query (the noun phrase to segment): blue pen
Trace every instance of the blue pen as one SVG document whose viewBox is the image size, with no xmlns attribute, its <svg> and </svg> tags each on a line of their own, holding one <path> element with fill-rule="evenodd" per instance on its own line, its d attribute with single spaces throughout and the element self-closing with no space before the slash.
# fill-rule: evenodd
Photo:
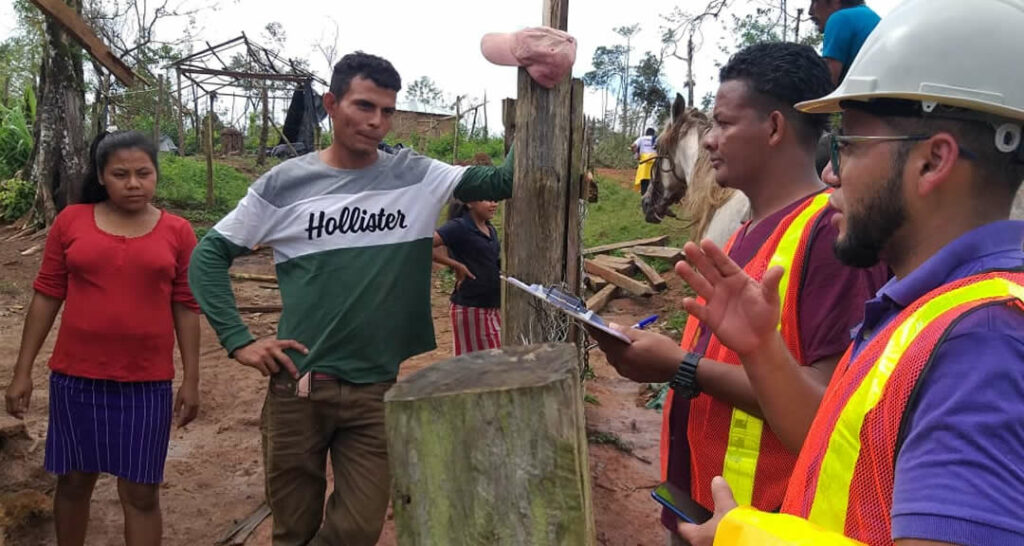
<svg viewBox="0 0 1024 546">
<path fill-rule="evenodd" d="M 635 324 L 632 328 L 637 329 L 644 329 L 648 326 L 654 323 L 659 317 L 659 315 L 653 315 L 641 320 Z"/>
</svg>

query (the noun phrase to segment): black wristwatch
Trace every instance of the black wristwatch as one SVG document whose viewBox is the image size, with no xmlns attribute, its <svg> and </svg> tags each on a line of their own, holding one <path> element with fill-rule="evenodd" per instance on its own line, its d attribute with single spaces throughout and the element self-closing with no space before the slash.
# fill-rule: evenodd
<svg viewBox="0 0 1024 546">
<path fill-rule="evenodd" d="M 703 357 L 702 353 L 688 352 L 684 357 L 676 373 L 670 382 L 669 385 L 677 395 L 689 399 L 695 398 L 701 391 L 697 382 L 696 370 L 699 362 Z"/>
</svg>

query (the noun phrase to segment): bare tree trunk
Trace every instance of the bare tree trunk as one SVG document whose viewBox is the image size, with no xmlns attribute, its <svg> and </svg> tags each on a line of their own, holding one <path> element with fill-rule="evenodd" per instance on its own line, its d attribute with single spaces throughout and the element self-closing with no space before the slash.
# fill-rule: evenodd
<svg viewBox="0 0 1024 546">
<path fill-rule="evenodd" d="M 78 199 L 81 182 L 86 169 L 86 160 L 84 106 L 84 80 L 81 50 L 56 22 L 48 18 L 45 24 L 46 45 L 41 66 L 39 101 L 34 129 L 34 145 L 30 160 L 30 180 L 37 188 L 32 220 L 38 224 L 50 225 L 59 210 Z M 65 0 L 71 8 L 81 14 L 81 3 L 77 0 Z"/>
<path fill-rule="evenodd" d="M 257 164 L 263 166 L 266 159 L 266 151 L 268 135 L 268 119 L 269 115 L 268 94 L 267 84 L 264 82 L 261 93 L 262 108 L 261 115 L 261 123 L 259 141 L 259 149 L 257 155 Z"/>
</svg>

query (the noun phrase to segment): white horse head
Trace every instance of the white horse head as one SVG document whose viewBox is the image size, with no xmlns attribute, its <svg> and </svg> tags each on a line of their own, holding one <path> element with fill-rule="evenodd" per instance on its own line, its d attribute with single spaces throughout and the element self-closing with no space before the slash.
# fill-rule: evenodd
<svg viewBox="0 0 1024 546">
<path fill-rule="evenodd" d="M 677 93 L 673 106 L 671 118 L 656 141 L 658 154 L 647 193 L 643 196 L 642 203 L 646 221 L 657 224 L 666 216 L 675 216 L 669 208 L 679 202 L 685 219 L 690 222 L 693 239 L 698 240 L 708 235 L 721 246 L 749 214 L 749 203 L 743 193 L 717 185 L 707 151 L 701 144 L 701 140 L 712 124 L 705 114 L 694 108 L 687 108 L 685 99 Z M 719 210 L 726 216 L 718 215 Z"/>
</svg>

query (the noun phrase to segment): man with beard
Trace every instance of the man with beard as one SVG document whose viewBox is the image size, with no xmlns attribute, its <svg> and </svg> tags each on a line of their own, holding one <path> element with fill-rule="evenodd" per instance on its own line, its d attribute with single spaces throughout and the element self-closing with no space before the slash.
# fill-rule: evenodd
<svg viewBox="0 0 1024 546">
<path fill-rule="evenodd" d="M 839 209 L 837 255 L 846 263 L 864 268 L 885 259 L 896 275 L 867 305 L 864 317 L 807 433 L 779 515 L 738 507 L 725 480 L 715 478 L 715 516 L 702 526 L 682 525 L 679 532 L 693 544 L 854 543 L 844 537 L 871 544 L 1024 544 L 1024 522 L 1019 515 L 1024 499 L 1024 428 L 1021 420 L 1024 390 L 1024 222 L 1008 220 L 1011 202 L 1024 177 L 1024 91 L 1017 73 L 1005 70 L 1023 47 L 1024 3 L 1019 0 L 911 0 L 899 6 L 872 35 L 845 83 L 829 96 L 797 105 L 805 113 L 843 112 L 842 132 L 832 136 L 832 204 Z M 776 326 L 781 307 L 775 290 L 786 272 L 774 267 L 759 281 L 751 278 L 713 244 L 686 247 L 688 262 L 678 269 L 704 302 L 688 300 L 684 306 L 743 358 L 742 363 L 761 401 L 790 396 L 800 369 L 785 350 Z M 972 35 L 977 28 L 993 29 L 981 43 Z"/>
<path fill-rule="evenodd" d="M 778 509 L 799 447 L 834 368 L 850 340 L 850 330 L 862 320 L 863 304 L 889 277 L 883 265 L 866 271 L 842 265 L 831 251 L 838 233 L 831 220 L 835 210 L 828 207 L 828 194 L 814 167 L 814 149 L 827 119 L 797 112 L 791 104 L 823 95 L 832 89 L 825 64 L 812 48 L 790 43 L 766 43 L 749 47 L 735 54 L 722 69 L 711 129 L 702 143 L 709 152 L 717 183 L 742 191 L 750 199 L 752 219 L 735 232 L 727 246 L 727 253 L 753 277 L 758 279 L 772 263 L 794 270 L 784 291 L 785 313 L 775 322 L 782 330 L 787 358 L 800 364 L 794 382 L 793 400 L 759 400 L 740 364 L 743 356 L 726 348 L 703 322 L 691 317 L 686 326 L 681 347 L 668 337 L 648 332 L 631 332 L 636 342 L 628 346 L 617 340 L 597 338 L 618 373 L 640 382 L 672 382 L 673 389 L 665 405 L 661 455 L 664 477 L 708 509 L 712 509 L 711 478 L 721 474 L 732 477 L 742 502 L 767 510 Z M 782 427 L 764 426 L 763 419 L 777 412 Z M 676 521 L 666 510 L 662 522 L 674 532 Z"/>
</svg>

